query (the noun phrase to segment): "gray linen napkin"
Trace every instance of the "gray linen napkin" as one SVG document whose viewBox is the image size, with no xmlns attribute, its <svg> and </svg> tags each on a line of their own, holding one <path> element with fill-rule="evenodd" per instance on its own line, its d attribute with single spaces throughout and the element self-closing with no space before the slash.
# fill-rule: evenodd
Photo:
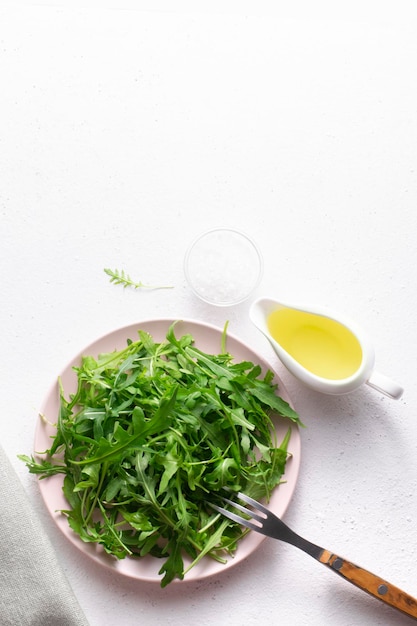
<svg viewBox="0 0 417 626">
<path fill-rule="evenodd" d="M 41 523 L 32 508 L 20 481 L 4 451 L 0 447 L 0 626 L 88 626 L 88 623 L 58 562 L 57 557 Z"/>
</svg>

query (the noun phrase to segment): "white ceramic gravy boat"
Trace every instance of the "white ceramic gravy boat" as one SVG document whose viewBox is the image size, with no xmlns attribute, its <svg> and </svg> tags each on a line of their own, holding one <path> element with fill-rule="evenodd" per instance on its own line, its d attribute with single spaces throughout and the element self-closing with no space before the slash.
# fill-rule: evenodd
<svg viewBox="0 0 417 626">
<path fill-rule="evenodd" d="M 385 395 L 394 399 L 400 398 L 404 389 L 395 382 L 374 370 L 375 355 L 373 346 L 367 334 L 353 322 L 343 316 L 319 307 L 307 307 L 280 302 L 271 298 L 260 298 L 252 304 L 249 314 L 251 320 L 269 341 L 283 364 L 293 375 L 309 387 L 322 393 L 336 395 L 348 393 L 365 383 Z"/>
</svg>

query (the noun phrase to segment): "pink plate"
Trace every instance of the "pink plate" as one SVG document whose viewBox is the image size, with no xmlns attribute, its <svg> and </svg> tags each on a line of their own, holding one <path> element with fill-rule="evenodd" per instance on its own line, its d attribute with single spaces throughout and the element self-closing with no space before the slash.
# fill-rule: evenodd
<svg viewBox="0 0 417 626">
<path fill-rule="evenodd" d="M 154 557 L 146 557 L 139 559 L 127 558 L 119 560 L 108 555 L 97 545 L 83 542 L 70 528 L 66 519 L 58 510 L 69 508 L 62 491 L 63 478 L 61 474 L 39 481 L 40 491 L 47 508 L 55 523 L 72 544 L 99 564 L 128 577 L 143 581 L 160 582 L 161 577 L 158 573 L 161 566 L 161 560 Z M 97 356 L 102 353 L 124 348 L 127 339 L 136 340 L 139 328 L 151 334 L 155 341 L 159 342 L 164 340 L 172 319 L 160 319 L 146 321 L 120 328 L 98 339 L 84 349 L 67 365 L 60 375 L 66 397 L 75 392 L 77 379 L 72 366 L 79 365 L 83 355 Z M 292 431 L 289 447 L 291 455 L 286 467 L 285 482 L 275 489 L 268 507 L 279 516 L 283 516 L 288 506 L 296 485 L 300 464 L 301 441 L 298 426 L 289 420 L 281 418 L 276 418 L 276 431 L 280 442 L 290 426 Z M 225 571 L 248 557 L 263 541 L 264 536 L 251 531 L 240 543 L 234 557 L 230 557 L 224 565 L 208 557 L 204 558 L 186 574 L 184 581 L 199 580 Z M 35 435 L 35 450 L 37 454 L 49 448 L 56 429 L 53 425 L 57 419 L 59 404 L 58 381 L 50 390 L 42 405 Z M 177 322 L 175 333 L 177 337 L 187 333 L 194 337 L 196 346 L 207 353 L 218 354 L 221 350 L 222 329 L 200 322 L 189 320 Z M 265 360 L 237 338 L 227 333 L 227 349 L 236 362 L 247 360 L 260 365 L 264 371 L 272 368 Z M 280 396 L 291 403 L 285 388 L 277 377 Z"/>
</svg>

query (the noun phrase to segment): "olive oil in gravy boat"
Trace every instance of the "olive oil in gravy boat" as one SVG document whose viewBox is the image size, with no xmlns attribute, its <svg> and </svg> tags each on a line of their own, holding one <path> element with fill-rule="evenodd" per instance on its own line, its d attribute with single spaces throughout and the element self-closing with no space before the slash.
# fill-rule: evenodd
<svg viewBox="0 0 417 626">
<path fill-rule="evenodd" d="M 263 297 L 252 303 L 249 314 L 251 320 L 269 341 L 283 365 L 297 378 L 310 388 L 326 394 L 337 395 L 352 392 L 365 383 L 390 398 L 399 399 L 403 392 L 403 388 L 395 382 L 374 369 L 375 354 L 373 346 L 367 334 L 358 326 L 346 317 L 320 307 L 308 307 L 281 302 L 271 298 Z"/>
</svg>

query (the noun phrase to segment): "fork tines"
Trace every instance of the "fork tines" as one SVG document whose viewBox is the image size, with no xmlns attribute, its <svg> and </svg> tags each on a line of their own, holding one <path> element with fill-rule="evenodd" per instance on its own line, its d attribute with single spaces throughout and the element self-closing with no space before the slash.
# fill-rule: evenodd
<svg viewBox="0 0 417 626">
<path fill-rule="evenodd" d="M 240 492 L 236 493 L 236 497 L 253 507 L 262 514 L 256 512 L 229 498 L 221 496 L 222 501 L 226 503 L 235 509 L 241 512 L 245 515 L 249 516 L 249 519 L 241 516 L 228 509 L 210 503 L 210 506 L 226 517 L 252 530 L 263 533 L 263 522 L 265 521 L 268 510 L 262 505 L 248 496 Z"/>
</svg>

